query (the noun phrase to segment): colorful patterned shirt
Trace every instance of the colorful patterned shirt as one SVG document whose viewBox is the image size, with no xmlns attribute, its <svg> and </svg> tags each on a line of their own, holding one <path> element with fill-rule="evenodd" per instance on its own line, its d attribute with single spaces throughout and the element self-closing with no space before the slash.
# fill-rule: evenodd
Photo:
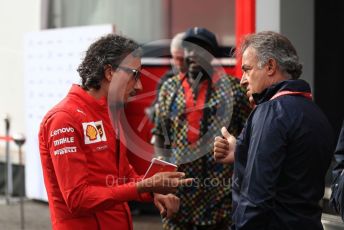
<svg viewBox="0 0 344 230">
<path fill-rule="evenodd" d="M 233 169 L 231 165 L 227 165 L 216 163 L 213 158 L 213 144 L 215 136 L 221 136 L 220 130 L 223 126 L 228 127 L 230 133 L 236 136 L 240 133 L 251 110 L 249 103 L 246 97 L 244 89 L 240 85 L 238 79 L 227 75 L 223 75 L 215 73 L 209 81 L 206 95 L 205 103 L 202 107 L 203 111 L 203 115 L 199 121 L 199 138 L 196 142 L 190 143 L 188 139 L 188 134 L 189 126 L 187 117 L 186 96 L 185 88 L 182 82 L 187 81 L 186 77 L 180 74 L 169 79 L 163 84 L 159 92 L 158 100 L 155 106 L 155 126 L 152 132 L 156 135 L 164 136 L 169 144 L 170 152 L 169 157 L 165 156 L 166 160 L 179 165 L 178 170 L 186 173 L 186 177 L 190 177 L 195 179 L 192 185 L 179 188 L 177 194 L 181 199 L 179 212 L 174 218 L 173 222 L 190 223 L 197 225 L 211 225 L 217 223 L 225 218 L 229 218 L 231 209 L 231 178 Z"/>
</svg>

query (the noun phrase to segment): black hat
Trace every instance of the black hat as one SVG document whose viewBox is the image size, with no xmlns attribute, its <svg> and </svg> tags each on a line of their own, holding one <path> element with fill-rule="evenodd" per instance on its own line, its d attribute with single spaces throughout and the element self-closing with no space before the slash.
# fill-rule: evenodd
<svg viewBox="0 0 344 230">
<path fill-rule="evenodd" d="M 189 28 L 185 33 L 183 40 L 189 42 L 194 43 L 201 46 L 203 48 L 210 49 L 209 51 L 214 55 L 216 55 L 218 51 L 218 44 L 215 35 L 207 29 L 199 27 L 192 27 L 194 28 Z"/>
</svg>

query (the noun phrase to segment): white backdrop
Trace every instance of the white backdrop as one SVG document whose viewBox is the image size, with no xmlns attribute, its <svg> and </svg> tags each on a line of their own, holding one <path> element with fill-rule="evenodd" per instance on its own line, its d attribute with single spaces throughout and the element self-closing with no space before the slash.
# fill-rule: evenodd
<svg viewBox="0 0 344 230">
<path fill-rule="evenodd" d="M 40 122 L 47 111 L 60 101 L 67 93 L 73 83 L 79 83 L 79 77 L 76 70 L 81 61 L 88 46 L 100 36 L 114 32 L 113 25 L 95 26 L 79 27 L 60 29 L 54 29 L 29 33 L 24 36 L 24 66 L 25 88 L 25 117 L 27 141 L 26 146 L 26 163 L 25 167 L 26 195 L 29 198 L 47 201 L 47 196 L 44 184 L 38 146 L 38 134 Z"/>
</svg>

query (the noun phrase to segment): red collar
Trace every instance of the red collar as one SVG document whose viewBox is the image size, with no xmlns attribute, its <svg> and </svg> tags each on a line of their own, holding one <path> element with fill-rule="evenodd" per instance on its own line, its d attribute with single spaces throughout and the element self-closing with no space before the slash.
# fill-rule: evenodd
<svg viewBox="0 0 344 230">
<path fill-rule="evenodd" d="M 269 99 L 272 100 L 278 97 L 286 95 L 299 95 L 309 99 L 312 100 L 312 94 L 308 92 L 304 92 L 292 91 L 288 91 L 284 90 L 286 91 L 281 91 L 277 93 L 271 98 Z"/>
</svg>

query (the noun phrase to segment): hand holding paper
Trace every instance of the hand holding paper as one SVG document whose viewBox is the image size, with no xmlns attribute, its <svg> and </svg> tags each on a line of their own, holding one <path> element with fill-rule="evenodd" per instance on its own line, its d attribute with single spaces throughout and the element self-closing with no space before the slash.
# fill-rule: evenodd
<svg viewBox="0 0 344 230">
<path fill-rule="evenodd" d="M 150 165 L 145 174 L 143 178 L 143 179 L 151 177 L 157 173 L 160 172 L 173 172 L 177 171 L 177 165 L 175 165 L 166 161 L 160 160 L 162 159 L 153 158 Z"/>
<path fill-rule="evenodd" d="M 143 178 L 143 180 L 137 183 L 137 188 L 139 193 L 146 192 L 151 192 L 163 194 L 173 193 L 176 192 L 177 188 L 184 185 L 191 183 L 193 179 L 192 178 L 182 179 L 186 175 L 182 172 L 174 172 L 177 170 L 177 166 L 167 162 L 153 158 L 152 162 L 145 175 Z"/>
</svg>

